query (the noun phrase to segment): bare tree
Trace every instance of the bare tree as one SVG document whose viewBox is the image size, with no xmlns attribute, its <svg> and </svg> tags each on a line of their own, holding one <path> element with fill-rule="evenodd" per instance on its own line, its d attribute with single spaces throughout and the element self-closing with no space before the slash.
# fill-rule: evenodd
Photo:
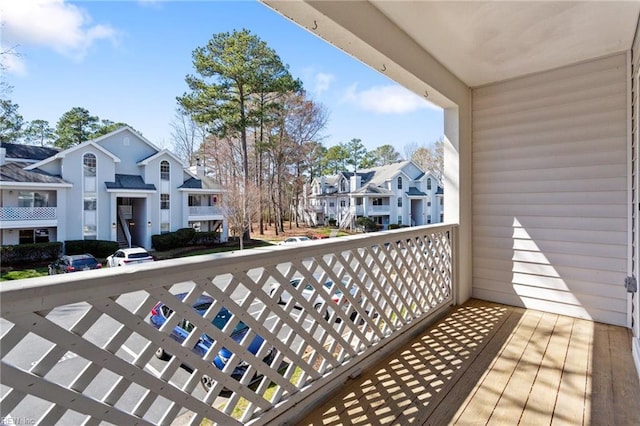
<svg viewBox="0 0 640 426">
<path fill-rule="evenodd" d="M 421 146 L 414 150 L 410 158 L 424 170 L 432 172 L 438 180 L 442 180 L 444 165 L 444 144 L 443 139 L 440 139 L 433 143 L 431 147 Z"/>
<path fill-rule="evenodd" d="M 231 234 L 239 238 L 239 246 L 240 250 L 244 250 L 244 237 L 251 224 L 256 218 L 258 211 L 258 204 L 246 201 L 257 198 L 257 188 L 253 185 L 245 186 L 243 179 L 236 179 L 228 189 L 222 198 L 221 205 L 224 214 L 228 221 Z"/>
<path fill-rule="evenodd" d="M 177 107 L 174 118 L 170 125 L 172 129 L 171 135 L 171 139 L 175 153 L 190 166 L 195 165 L 199 149 L 206 139 L 206 133 L 204 127 L 196 122 L 192 117 L 181 109 Z"/>
</svg>

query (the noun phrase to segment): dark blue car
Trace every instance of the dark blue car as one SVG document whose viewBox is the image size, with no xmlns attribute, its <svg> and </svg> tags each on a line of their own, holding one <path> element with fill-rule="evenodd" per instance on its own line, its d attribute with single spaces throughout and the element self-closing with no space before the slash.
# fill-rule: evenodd
<svg viewBox="0 0 640 426">
<path fill-rule="evenodd" d="M 171 314 L 173 310 L 159 301 L 151 310 L 150 323 L 159 329 Z M 181 319 L 171 332 L 171 337 L 179 343 L 183 342 L 194 328 L 190 321 Z M 210 336 L 203 334 L 192 350 L 202 358 L 215 341 Z M 213 359 L 214 366 L 222 370 L 233 354 L 229 349 L 223 347 Z M 213 325 L 222 330 L 227 323 L 231 319 L 232 315 L 224 306 L 212 320 Z M 199 297 L 192 306 L 202 316 L 214 302 L 213 298 L 204 295 Z M 239 344 L 250 329 L 243 322 L 239 322 L 232 332 L 230 337 Z M 256 335 L 247 349 L 253 354 L 257 354 L 265 340 L 260 336 Z M 241 379 L 248 367 L 247 362 L 241 361 L 233 371 L 232 377 L 237 380 Z M 162 348 L 158 348 L 155 355 L 162 360 L 169 360 L 172 356 Z M 271 348 L 263 359 L 264 362 L 270 365 L 276 355 L 276 350 Z M 201 382 L 207 391 L 211 388 L 213 380 L 209 376 L 203 375 Z M 183 300 L 187 293 L 176 294 L 177 299 Z M 252 383 L 256 382 L 262 377 L 257 375 L 253 378 Z"/>
</svg>

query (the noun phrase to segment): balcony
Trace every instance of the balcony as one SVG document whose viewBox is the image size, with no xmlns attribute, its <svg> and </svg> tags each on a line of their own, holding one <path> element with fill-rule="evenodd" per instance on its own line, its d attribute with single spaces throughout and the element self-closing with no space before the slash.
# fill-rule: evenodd
<svg viewBox="0 0 640 426">
<path fill-rule="evenodd" d="M 56 213 L 57 207 L 0 207 L 0 221 L 14 221 L 37 220 L 56 220 L 57 218 Z"/>
<path fill-rule="evenodd" d="M 218 218 L 222 218 L 222 211 L 220 207 L 216 206 L 189 206 L 189 219 L 192 220 L 196 218 L 212 218 L 210 217 Z"/>
<path fill-rule="evenodd" d="M 282 246 L 156 262 L 124 268 L 114 268 L 32 279 L 0 286 L 0 294 L 3 401 L 0 407 L 2 417 L 38 420 L 39 424 L 98 422 L 121 424 L 168 424 L 180 417 L 196 424 L 205 419 L 222 424 L 278 422 L 322 396 L 379 359 L 446 310 L 453 302 L 453 274 L 456 225 L 443 225 L 309 242 L 290 247 Z M 149 311 L 161 300 L 174 311 L 160 330 L 148 324 Z M 205 292 L 218 302 L 202 317 L 189 306 Z M 187 319 L 194 327 L 182 343 L 168 337 L 181 319 Z M 210 320 L 223 305 L 234 315 L 224 330 L 212 326 Z M 201 357 L 190 350 L 200 341 L 204 332 L 215 341 L 214 348 Z M 216 369 L 211 362 L 223 346 L 234 353 L 223 370 Z M 238 342 L 228 337 L 240 320 L 251 328 L 250 337 Z M 288 282 L 302 276 L 313 289 L 310 296 Z M 159 346 L 175 356 L 164 362 L 153 356 Z M 256 334 L 268 342 L 251 351 L 248 347 Z M 230 377 L 236 365 L 246 369 L 239 381 Z M 276 355 L 269 365 L 262 360 L 272 349 Z M 205 377 L 212 385 L 207 391 L 200 383 Z M 278 302 L 287 293 L 292 297 L 285 305 Z M 182 301 L 172 295 L 178 293 L 188 293 Z M 336 284 L 329 291 L 324 285 L 328 280 Z M 346 285 L 351 291 L 334 292 Z"/>
<path fill-rule="evenodd" d="M 421 424 L 455 424 L 470 425 L 501 424 L 640 425 L 640 407 L 626 398 L 635 398 L 640 391 L 631 353 L 631 333 L 629 329 L 573 318 L 476 300 L 471 300 L 452 311 L 425 332 L 419 334 L 409 343 L 396 349 L 392 355 L 361 376 L 349 382 L 316 409 L 308 412 L 295 424 L 352 425 Z"/>
<path fill-rule="evenodd" d="M 0 222 L 3 228 L 13 228 L 25 226 L 57 226 L 57 207 L 0 207 Z"/>
</svg>

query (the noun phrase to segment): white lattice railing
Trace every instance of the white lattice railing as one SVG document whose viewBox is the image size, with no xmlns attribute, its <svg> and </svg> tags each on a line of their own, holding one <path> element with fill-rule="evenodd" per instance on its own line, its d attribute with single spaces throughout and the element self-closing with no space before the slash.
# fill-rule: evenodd
<svg viewBox="0 0 640 426">
<path fill-rule="evenodd" d="M 0 207 L 0 221 L 10 221 L 33 220 L 55 220 L 57 207 Z"/>
<path fill-rule="evenodd" d="M 431 315 L 452 303 L 455 225 L 437 225 L 302 243 L 295 246 L 275 246 L 229 253 L 182 258 L 119 268 L 110 268 L 3 283 L 0 287 L 0 308 L 2 336 L 0 341 L 2 397 L 0 411 L 4 421 L 45 424 L 171 424 L 178 416 L 196 426 L 206 419 L 215 424 L 263 424 L 271 421 L 284 422 L 311 401 L 357 373 L 362 362 L 371 362 L 401 340 L 407 330 L 425 323 Z M 149 312 L 161 300 L 174 311 L 160 331 L 149 324 Z M 322 284 L 328 280 L 355 288 L 344 292 L 339 309 Z M 182 344 L 168 336 L 176 324 L 185 318 L 195 327 Z M 211 325 L 211 319 L 222 305 L 234 315 L 223 331 Z M 216 300 L 203 318 L 190 305 L 205 292 Z M 212 349 L 202 357 L 191 351 L 204 332 L 216 341 Z M 239 320 L 252 328 L 247 338 L 238 343 L 228 336 Z M 218 370 L 211 362 L 223 346 L 234 353 L 224 370 Z M 314 289 L 310 297 L 288 283 L 299 276 Z M 243 361 L 248 367 L 239 382 L 231 377 L 232 370 Z M 257 334 L 266 340 L 258 352 L 246 349 Z M 159 346 L 175 356 L 167 362 L 153 356 Z M 278 352 L 269 366 L 261 360 L 273 347 Z M 209 376 L 213 381 L 209 392 L 200 386 L 201 378 Z M 292 297 L 285 305 L 277 303 L 288 292 Z M 173 294 L 188 293 L 182 302 Z M 281 283 L 273 293 L 272 283 Z"/>
<path fill-rule="evenodd" d="M 222 211 L 220 207 L 214 206 L 189 206 L 189 216 L 202 216 L 221 215 Z"/>
</svg>

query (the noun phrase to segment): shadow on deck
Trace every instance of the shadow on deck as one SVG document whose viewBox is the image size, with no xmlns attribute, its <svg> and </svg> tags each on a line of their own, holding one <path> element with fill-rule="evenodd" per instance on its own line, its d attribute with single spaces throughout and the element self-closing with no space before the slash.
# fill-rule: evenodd
<svg viewBox="0 0 640 426">
<path fill-rule="evenodd" d="M 640 384 L 632 359 L 630 330 L 563 316 L 476 300 L 472 300 L 454 309 L 420 336 L 396 352 L 373 369 L 345 385 L 343 390 L 312 411 L 298 424 L 319 425 L 396 425 L 417 424 L 432 425 L 455 424 L 475 425 L 494 424 L 553 424 L 640 425 Z"/>
</svg>

